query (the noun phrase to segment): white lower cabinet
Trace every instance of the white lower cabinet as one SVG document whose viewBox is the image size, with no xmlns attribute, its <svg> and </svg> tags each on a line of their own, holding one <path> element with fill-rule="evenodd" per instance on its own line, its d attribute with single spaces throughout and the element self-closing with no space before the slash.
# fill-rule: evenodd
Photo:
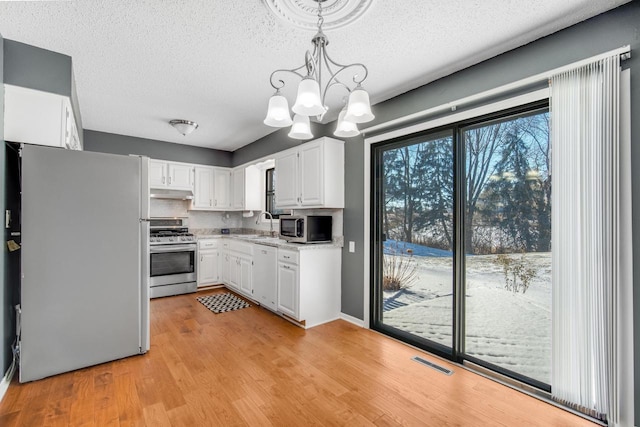
<svg viewBox="0 0 640 427">
<path fill-rule="evenodd" d="M 253 244 L 234 240 L 231 240 L 229 246 L 229 279 L 228 284 L 235 290 L 251 298 L 253 271 L 252 273 L 253 255 Z"/>
<path fill-rule="evenodd" d="M 299 311 L 299 279 L 298 266 L 280 261 L 278 261 L 277 301 L 277 310 L 297 320 L 300 320 Z"/>
<path fill-rule="evenodd" d="M 316 245 L 296 250 L 253 243 L 232 238 L 221 238 L 218 246 L 219 258 L 218 276 L 220 281 L 230 289 L 254 301 L 259 304 L 291 319 L 301 326 L 308 328 L 340 318 L 341 278 L 341 247 L 323 247 Z M 207 260 L 203 257 L 202 264 Z"/>
<path fill-rule="evenodd" d="M 217 250 L 211 250 L 207 251 L 199 252 L 198 277 L 198 286 L 201 286 L 218 283 L 219 279 L 218 270 L 218 262 L 219 254 Z"/>
<path fill-rule="evenodd" d="M 278 267 L 277 310 L 297 321 L 306 328 L 311 327 L 340 318 L 341 284 L 341 249 L 336 247 L 314 247 L 297 251 L 278 249 Z"/>
<path fill-rule="evenodd" d="M 278 286 L 277 279 L 278 275 L 277 258 L 277 248 L 263 245 L 256 245 L 254 252 L 253 267 L 253 276 L 257 279 L 252 282 L 253 288 L 253 298 L 261 305 L 275 311 L 277 310 L 277 292 Z"/>
<path fill-rule="evenodd" d="M 251 296 L 253 291 L 252 268 L 252 259 L 242 256 L 238 258 L 239 272 L 239 283 L 240 291 L 246 295 Z"/>
<path fill-rule="evenodd" d="M 218 241 L 212 239 L 210 240 L 202 240 L 198 242 L 197 275 L 197 283 L 198 287 L 221 283 L 220 270 L 220 253 L 218 247 Z"/>
<path fill-rule="evenodd" d="M 220 269 L 221 279 L 222 283 L 226 284 L 230 284 L 230 276 L 231 256 L 229 250 L 229 240 L 225 239 L 222 239 L 220 253 Z"/>
</svg>

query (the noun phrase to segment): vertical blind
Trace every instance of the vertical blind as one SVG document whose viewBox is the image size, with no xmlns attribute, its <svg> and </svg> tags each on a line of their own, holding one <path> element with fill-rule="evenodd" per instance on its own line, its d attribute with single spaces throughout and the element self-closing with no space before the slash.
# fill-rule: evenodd
<svg viewBox="0 0 640 427">
<path fill-rule="evenodd" d="M 551 96 L 550 100 L 553 180 L 552 207 L 552 266 L 553 290 L 552 323 L 553 327 L 552 374 L 552 396 L 559 401 L 617 426 L 619 405 L 618 386 L 616 304 L 620 284 L 619 275 L 619 234 L 631 230 L 620 230 L 619 221 L 620 212 L 619 149 L 620 60 L 619 54 L 551 77 Z"/>
</svg>

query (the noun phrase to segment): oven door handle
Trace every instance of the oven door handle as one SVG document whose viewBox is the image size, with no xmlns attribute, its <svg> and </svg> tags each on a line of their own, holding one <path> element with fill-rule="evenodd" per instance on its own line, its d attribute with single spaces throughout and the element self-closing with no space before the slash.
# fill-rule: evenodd
<svg viewBox="0 0 640 427">
<path fill-rule="evenodd" d="M 161 246 L 150 246 L 150 253 L 159 253 L 174 252 L 178 252 L 195 251 L 197 246 L 195 245 L 165 245 Z"/>
</svg>

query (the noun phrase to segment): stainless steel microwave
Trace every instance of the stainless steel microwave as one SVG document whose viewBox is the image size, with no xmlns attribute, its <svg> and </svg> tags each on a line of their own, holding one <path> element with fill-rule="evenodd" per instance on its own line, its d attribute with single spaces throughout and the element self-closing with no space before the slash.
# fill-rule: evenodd
<svg viewBox="0 0 640 427">
<path fill-rule="evenodd" d="M 281 215 L 279 219 L 280 225 L 280 238 L 289 242 L 306 243 L 313 243 L 328 242 L 332 241 L 332 217 L 319 215 Z"/>
</svg>

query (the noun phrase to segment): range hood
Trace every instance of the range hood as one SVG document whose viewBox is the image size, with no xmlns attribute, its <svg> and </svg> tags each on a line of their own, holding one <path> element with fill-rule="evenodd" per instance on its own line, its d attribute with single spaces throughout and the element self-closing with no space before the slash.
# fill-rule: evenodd
<svg viewBox="0 0 640 427">
<path fill-rule="evenodd" d="M 152 188 L 150 191 L 150 198 L 164 199 L 185 200 L 189 200 L 193 199 L 193 195 L 192 191 L 188 190 L 179 190 L 161 189 Z"/>
</svg>

